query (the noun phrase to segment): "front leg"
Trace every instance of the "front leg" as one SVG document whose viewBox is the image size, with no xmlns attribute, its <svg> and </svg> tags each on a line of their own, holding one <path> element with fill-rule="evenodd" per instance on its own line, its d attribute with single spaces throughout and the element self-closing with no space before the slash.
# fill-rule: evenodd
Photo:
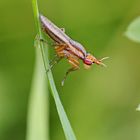
<svg viewBox="0 0 140 140">
<path fill-rule="evenodd" d="M 49 67 L 46 72 L 50 72 L 48 71 L 50 70 L 63 58 L 61 57 L 60 57 L 56 55 L 55 55 L 53 59 L 49 62 Z"/>
<path fill-rule="evenodd" d="M 53 60 L 51 60 L 50 64 L 50 68 L 48 69 L 52 69 L 54 65 L 55 65 L 63 58 L 61 57 L 55 56 Z"/>
<path fill-rule="evenodd" d="M 55 46 L 55 50 L 57 54 L 55 56 L 50 62 L 50 66 L 49 69 L 50 69 L 56 64 L 63 58 L 65 57 L 65 51 L 64 50 L 66 46 L 65 44 L 58 44 Z"/>
<path fill-rule="evenodd" d="M 66 79 L 69 73 L 72 73 L 70 72 L 75 71 L 79 69 L 80 67 L 79 66 L 79 62 L 77 58 L 75 57 L 69 57 L 68 59 L 69 63 L 73 66 L 72 67 L 68 69 L 63 79 L 61 85 L 62 83 L 62 87 L 63 86 Z"/>
<path fill-rule="evenodd" d="M 53 47 L 57 45 L 55 42 L 53 42 L 51 43 L 44 39 L 39 37 L 38 33 L 35 38 L 35 41 L 39 42 L 37 43 L 41 42 L 49 46 L 53 46 Z"/>
</svg>

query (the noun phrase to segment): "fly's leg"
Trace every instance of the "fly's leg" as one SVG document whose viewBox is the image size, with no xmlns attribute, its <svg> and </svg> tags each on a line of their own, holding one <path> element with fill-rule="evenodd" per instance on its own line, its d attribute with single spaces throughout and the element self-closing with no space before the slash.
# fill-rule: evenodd
<svg viewBox="0 0 140 140">
<path fill-rule="evenodd" d="M 69 69 L 68 70 L 65 75 L 61 83 L 62 87 L 63 86 L 66 79 L 69 73 L 73 71 L 80 69 L 76 67 L 73 67 Z"/>
<path fill-rule="evenodd" d="M 46 40 L 42 38 L 40 38 L 38 34 L 37 34 L 35 38 L 35 44 L 39 44 L 39 42 L 43 42 L 45 44 L 50 46 L 57 47 L 61 48 L 62 46 L 64 47 L 68 46 L 64 43 L 61 43 L 53 42 L 50 44 L 51 43 Z"/>
<path fill-rule="evenodd" d="M 49 61 L 49 65 L 51 65 L 58 57 L 58 55 L 56 55 Z"/>
<path fill-rule="evenodd" d="M 51 44 L 46 40 L 42 38 L 40 38 L 38 34 L 37 34 L 35 38 L 35 40 L 39 45 L 39 42 L 42 42 L 47 45 L 52 46 L 56 46 L 56 43 L 51 43 Z"/>
<path fill-rule="evenodd" d="M 46 40 L 42 38 L 39 37 L 39 35 L 36 35 L 35 40 L 41 41 L 42 42 L 46 44 L 47 45 L 55 47 L 57 46 L 57 47 L 61 48 L 63 46 L 64 47 L 68 46 L 64 43 L 62 43 L 52 42 L 51 44 Z"/>
<path fill-rule="evenodd" d="M 57 46 L 55 46 L 55 50 L 57 54 L 55 56 L 50 62 L 50 65 L 54 63 L 57 59 L 61 59 L 60 60 L 64 57 L 65 57 L 65 51 L 64 50 L 66 45 L 64 44 L 57 44 Z"/>
<path fill-rule="evenodd" d="M 55 46 L 55 50 L 57 54 L 58 55 L 54 55 L 56 56 L 50 61 L 50 66 L 48 70 L 49 72 L 49 69 L 53 68 L 53 66 L 57 64 L 63 57 L 64 59 L 65 54 L 64 51 L 65 45 L 60 45 L 59 43 L 59 46 Z"/>
<path fill-rule="evenodd" d="M 50 68 L 48 69 L 52 69 L 56 63 L 57 64 L 62 58 L 63 57 L 58 57 L 50 63 Z"/>
<path fill-rule="evenodd" d="M 61 85 L 62 83 L 62 87 L 63 86 L 66 79 L 69 73 L 72 73 L 70 72 L 75 71 L 79 69 L 79 62 L 77 58 L 73 57 L 69 57 L 68 59 L 69 63 L 73 66 L 69 69 L 68 69 L 63 79 Z"/>
<path fill-rule="evenodd" d="M 46 72 L 47 72 L 55 66 L 55 64 L 56 64 L 63 58 L 61 57 L 60 57 L 56 55 L 55 56 L 49 63 L 49 67 Z"/>
<path fill-rule="evenodd" d="M 61 57 L 65 57 L 66 53 L 65 55 L 65 50 L 63 50 L 67 47 L 66 46 L 65 44 L 59 44 L 55 46 L 55 50 L 58 56 Z"/>
<path fill-rule="evenodd" d="M 59 46 L 55 46 L 55 50 L 57 54 L 58 55 L 54 55 L 56 56 L 50 61 L 50 69 L 56 64 L 63 58 L 65 57 L 64 48 L 65 50 L 65 45 L 60 45 L 59 43 Z"/>
</svg>

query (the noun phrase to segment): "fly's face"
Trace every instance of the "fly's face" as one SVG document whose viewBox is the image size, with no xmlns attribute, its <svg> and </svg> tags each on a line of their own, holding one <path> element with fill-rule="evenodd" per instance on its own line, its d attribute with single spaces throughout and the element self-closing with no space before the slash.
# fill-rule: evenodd
<svg viewBox="0 0 140 140">
<path fill-rule="evenodd" d="M 99 60 L 97 59 L 92 55 L 88 53 L 83 61 L 84 63 L 84 65 L 86 69 L 90 68 L 91 65 L 95 63 L 95 64 L 100 65 L 106 67 L 106 66 L 102 61 L 108 58 L 109 57 L 105 57 Z"/>
</svg>

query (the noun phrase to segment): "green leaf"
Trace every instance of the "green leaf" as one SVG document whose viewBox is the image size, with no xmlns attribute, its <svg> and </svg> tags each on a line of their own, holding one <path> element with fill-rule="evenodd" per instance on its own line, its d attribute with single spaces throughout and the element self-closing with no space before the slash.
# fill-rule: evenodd
<svg viewBox="0 0 140 140">
<path fill-rule="evenodd" d="M 140 103 L 136 109 L 136 111 L 140 111 Z"/>
<path fill-rule="evenodd" d="M 27 133 L 26 140 L 49 140 L 49 133 L 48 135 L 49 129 L 49 121 L 48 123 L 49 117 L 49 111 L 48 94 L 49 96 L 48 89 L 47 90 L 48 86 L 45 76 L 44 70 L 43 63 L 39 47 L 37 45 L 36 50 L 36 60 L 34 72 L 34 76 L 33 77 L 31 89 L 29 103 L 28 110 L 27 127 Z"/>
<path fill-rule="evenodd" d="M 125 33 L 126 36 L 130 39 L 136 42 L 140 42 L 140 17 L 137 17 L 128 27 L 126 32 Z"/>
</svg>

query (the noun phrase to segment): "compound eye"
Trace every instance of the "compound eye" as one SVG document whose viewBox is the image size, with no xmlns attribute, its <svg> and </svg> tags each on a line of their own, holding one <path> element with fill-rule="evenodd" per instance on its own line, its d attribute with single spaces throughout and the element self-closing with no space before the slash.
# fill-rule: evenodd
<svg viewBox="0 0 140 140">
<path fill-rule="evenodd" d="M 84 62 L 84 63 L 88 65 L 92 65 L 93 62 L 89 59 L 85 59 Z"/>
</svg>

